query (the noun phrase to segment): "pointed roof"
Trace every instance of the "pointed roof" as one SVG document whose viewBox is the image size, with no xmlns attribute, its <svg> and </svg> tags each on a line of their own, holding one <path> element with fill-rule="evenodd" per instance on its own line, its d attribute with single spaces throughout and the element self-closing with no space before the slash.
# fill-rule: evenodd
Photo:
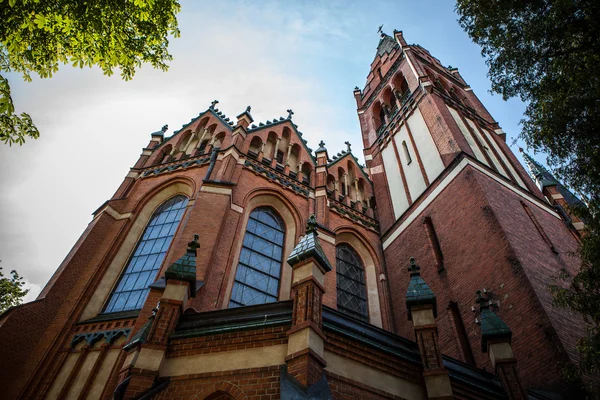
<svg viewBox="0 0 600 400">
<path fill-rule="evenodd" d="M 477 292 L 477 298 L 476 302 L 480 304 L 480 321 L 482 342 L 481 343 L 482 352 L 487 352 L 488 341 L 491 339 L 507 338 L 509 343 L 512 336 L 512 332 L 504 322 L 490 307 L 491 301 L 482 295 L 480 289 Z"/>
<path fill-rule="evenodd" d="M 326 272 L 331 271 L 332 268 L 317 238 L 318 235 L 317 230 L 317 223 L 314 214 L 309 217 L 309 219 L 307 223 L 306 234 L 293 250 L 287 260 L 288 264 L 292 267 L 300 262 L 310 258 L 314 258 Z"/>
<path fill-rule="evenodd" d="M 142 344 L 145 343 L 148 337 L 152 323 L 154 319 L 154 315 L 152 315 L 148 321 L 136 333 L 131 339 L 123 348 L 124 352 L 129 350 L 138 344 Z"/>
<path fill-rule="evenodd" d="M 247 106 L 247 107 L 244 112 L 243 112 L 236 117 L 238 119 L 239 119 L 244 116 L 247 116 L 249 120 L 249 123 L 252 123 L 254 120 L 250 112 L 251 110 L 251 106 Z"/>
<path fill-rule="evenodd" d="M 434 316 L 437 316 L 436 296 L 428 285 L 420 275 L 420 268 L 416 263 L 415 259 L 411 256 L 410 260 L 410 264 L 408 268 L 411 277 L 407 289 L 405 298 L 408 311 L 408 319 L 411 320 L 411 306 L 424 305 L 432 304 Z"/>
<path fill-rule="evenodd" d="M 557 191 L 562 195 L 565 200 L 570 206 L 585 207 L 585 204 L 560 182 L 556 179 L 552 173 L 547 170 L 544 166 L 535 160 L 521 148 L 518 149 L 521 152 L 531 176 L 537 184 L 540 190 L 542 190 L 546 187 L 555 186 Z"/>
<path fill-rule="evenodd" d="M 168 126 L 166 123 L 161 129 L 161 130 L 151 133 L 151 136 L 157 136 L 164 137 L 165 132 L 168 130 Z"/>
<path fill-rule="evenodd" d="M 323 152 L 327 152 L 327 150 L 325 146 L 325 143 L 322 139 L 319 144 L 319 148 L 315 151 L 315 154 Z"/>
<path fill-rule="evenodd" d="M 521 148 L 518 150 L 522 153 L 523 157 L 533 179 L 537 182 L 541 189 L 547 186 L 553 186 L 559 183 L 549 171 L 539 163 L 535 160 L 527 153 Z"/>
<path fill-rule="evenodd" d="M 172 279 L 189 282 L 190 288 L 191 296 L 195 298 L 196 290 L 196 249 L 201 246 L 198 244 L 199 235 L 195 234 L 193 240 L 188 243 L 188 248 L 186 253 L 176 261 L 166 270 L 165 275 L 166 280 Z"/>
<path fill-rule="evenodd" d="M 389 53 L 396 48 L 399 48 L 399 46 L 395 39 L 388 35 L 382 32 L 381 34 L 381 38 L 378 44 L 376 56 L 382 57 L 384 54 Z"/>
</svg>

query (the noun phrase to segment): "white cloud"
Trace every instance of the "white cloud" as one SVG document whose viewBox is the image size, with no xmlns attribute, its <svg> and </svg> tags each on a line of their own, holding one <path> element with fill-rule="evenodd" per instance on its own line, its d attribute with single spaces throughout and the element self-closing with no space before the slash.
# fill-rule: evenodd
<svg viewBox="0 0 600 400">
<path fill-rule="evenodd" d="M 428 24 L 421 24 L 425 5 L 394 2 L 371 3 L 346 1 L 284 2 L 206 1 L 202 2 L 184 2 L 179 18 L 182 37 L 171 42 L 170 48 L 174 59 L 167 74 L 144 65 L 131 82 L 123 82 L 117 75 L 107 79 L 97 68 L 80 70 L 65 65 L 54 78 L 24 84 L 18 76 L 9 75 L 17 110 L 31 113 L 41 132 L 41 138 L 19 147 L 0 146 L 0 256 L 7 267 L 17 269 L 32 285 L 43 286 L 68 252 L 91 219 L 91 213 L 113 194 L 149 139 L 149 134 L 168 122 L 172 132 L 206 109 L 214 98 L 220 99 L 219 108 L 232 118 L 251 104 L 256 122 L 286 115 L 287 108 L 295 110 L 294 120 L 313 149 L 324 138 L 331 155 L 344 148 L 343 141 L 350 140 L 357 155 L 361 156 L 360 132 L 352 89 L 364 82 L 378 42 L 377 27 L 384 22 L 389 33 L 396 27 L 404 30 L 410 40 L 433 43 Z M 445 12 L 444 45 L 430 50 L 443 61 L 456 56 L 456 47 L 446 46 L 459 32 L 450 4 Z M 472 54 L 465 58 L 464 66 L 474 66 Z M 477 82 L 470 82 L 477 91 Z"/>
</svg>

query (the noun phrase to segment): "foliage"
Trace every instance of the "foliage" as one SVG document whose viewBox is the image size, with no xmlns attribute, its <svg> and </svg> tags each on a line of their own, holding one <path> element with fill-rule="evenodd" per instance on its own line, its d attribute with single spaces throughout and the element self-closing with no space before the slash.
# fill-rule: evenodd
<svg viewBox="0 0 600 400">
<path fill-rule="evenodd" d="M 588 232 L 583 238 L 579 253 L 582 263 L 581 273 L 574 277 L 564 277 L 566 281 L 550 286 L 556 304 L 580 312 L 587 322 L 588 333 L 578 342 L 583 373 L 600 372 L 600 221 L 600 83 L 600 77 L 597 73 L 600 56 L 600 3 L 596 0 L 457 0 L 456 10 L 459 15 L 459 22 L 474 42 L 480 45 L 489 68 L 489 76 L 492 82 L 492 91 L 502 95 L 504 99 L 518 97 L 527 103 L 521 136 L 529 147 L 548 154 L 548 162 L 560 178 L 578 193 L 583 193 L 588 199 L 589 209 L 574 210 L 586 223 Z"/>
<path fill-rule="evenodd" d="M 587 335 L 579 339 L 577 345 L 581 357 L 580 361 L 581 371 L 570 371 L 570 378 L 578 378 L 582 372 L 596 375 L 600 374 L 600 263 L 597 258 L 600 253 L 600 220 L 598 210 L 579 210 L 578 214 L 583 214 L 588 228 L 587 234 L 583 237 L 579 253 L 582 263 L 582 267 L 579 273 L 574 277 L 569 276 L 566 271 L 561 271 L 560 280 L 549 286 L 554 298 L 554 302 L 557 306 L 566 307 L 578 312 L 583 316 L 587 329 Z M 600 386 L 589 391 L 592 393 L 600 393 Z"/>
<path fill-rule="evenodd" d="M 568 184 L 578 192 L 588 194 L 597 200 L 600 187 L 600 92 L 600 77 L 597 73 L 597 67 L 600 63 L 600 3 L 596 0 L 534 0 L 530 1 L 508 0 L 458 0 L 457 11 L 460 17 L 459 22 L 473 40 L 482 47 L 482 52 L 488 63 L 493 92 L 501 94 L 505 99 L 518 96 L 527 103 L 522 135 L 528 146 L 549 153 L 549 163 Z"/>
<path fill-rule="evenodd" d="M 168 69 L 167 62 L 173 59 L 168 52 L 168 35 L 179 37 L 176 15 L 181 8 L 177 0 L 124 0 L 120 1 L 106 0 L 82 1 L 76 0 L 0 0 L 0 20 L 2 24 L 0 31 L 0 72 L 16 72 L 21 74 L 26 81 L 31 81 L 33 73 L 42 78 L 48 78 L 58 71 L 60 65 L 69 63 L 80 68 L 99 66 L 105 75 L 111 76 L 115 68 L 120 69 L 122 79 L 130 80 L 142 63 L 150 63 L 153 67 L 163 70 Z M 7 80 L 0 75 L 0 139 L 6 143 L 24 143 L 25 137 L 36 138 L 40 135 L 28 114 L 15 115 Z"/>
<path fill-rule="evenodd" d="M 22 289 L 25 284 L 23 278 L 14 270 L 11 271 L 11 277 L 4 277 L 1 266 L 0 269 L 0 315 L 10 307 L 21 304 L 23 297 L 30 291 Z"/>
</svg>

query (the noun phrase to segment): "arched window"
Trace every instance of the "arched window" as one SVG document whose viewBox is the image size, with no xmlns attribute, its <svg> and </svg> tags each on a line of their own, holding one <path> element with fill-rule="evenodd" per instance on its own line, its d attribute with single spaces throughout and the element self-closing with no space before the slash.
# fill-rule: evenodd
<svg viewBox="0 0 600 400">
<path fill-rule="evenodd" d="M 253 210 L 249 217 L 231 295 L 230 308 L 274 302 L 278 300 L 279 283 L 281 271 L 285 228 L 282 219 L 269 207 L 260 207 Z"/>
<path fill-rule="evenodd" d="M 354 249 L 345 242 L 336 246 L 336 264 L 337 286 L 337 304 L 339 311 L 341 311 L 363 320 L 368 320 L 367 294 L 366 293 L 365 272 L 362 262 Z"/>
<path fill-rule="evenodd" d="M 164 202 L 153 214 L 144 232 L 127 264 L 124 272 L 106 307 L 104 313 L 110 313 L 140 309 L 145 301 L 148 293 L 148 286 L 154 281 L 163 261 L 187 205 L 189 199 L 181 194 Z"/>
</svg>

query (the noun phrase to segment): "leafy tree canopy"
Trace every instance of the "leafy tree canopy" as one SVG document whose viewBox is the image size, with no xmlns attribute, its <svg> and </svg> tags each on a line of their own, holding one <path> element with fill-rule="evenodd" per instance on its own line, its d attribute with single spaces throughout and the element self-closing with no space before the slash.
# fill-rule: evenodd
<svg viewBox="0 0 600 400">
<path fill-rule="evenodd" d="M 549 163 L 568 184 L 579 192 L 588 194 L 597 200 L 600 186 L 600 76 L 597 72 L 600 58 L 600 3 L 596 0 L 458 0 L 456 9 L 460 17 L 459 22 L 474 42 L 482 46 L 482 52 L 488 63 L 493 92 L 501 94 L 505 99 L 518 96 L 527 103 L 523 126 L 522 137 L 532 149 L 548 152 Z"/>
<path fill-rule="evenodd" d="M 21 74 L 26 81 L 31 81 L 33 73 L 48 79 L 58 70 L 60 65 L 68 63 L 80 67 L 98 65 L 106 75 L 112 75 L 115 68 L 119 69 L 123 79 L 130 80 L 142 63 L 150 63 L 153 67 L 165 70 L 172 57 L 168 52 L 168 35 L 179 37 L 176 15 L 181 8 L 177 0 L 96 0 L 92 1 L 70 0 L 0 0 L 0 72 L 16 72 Z M 36 138 L 40 135 L 28 114 L 15 115 L 8 81 L 0 75 L 0 140 L 8 144 L 17 143 L 22 144 L 26 137 Z"/>
<path fill-rule="evenodd" d="M 480 45 L 487 62 L 493 90 L 505 98 L 519 97 L 527 104 L 521 136 L 530 148 L 548 153 L 548 162 L 566 183 L 588 199 L 588 208 L 572 210 L 585 220 L 587 228 L 578 255 L 582 262 L 581 272 L 574 277 L 562 276 L 566 281 L 558 281 L 550 287 L 556 304 L 580 312 L 587 322 L 588 332 L 579 342 L 582 372 L 600 373 L 600 75 L 597 71 L 600 64 L 600 1 L 593 0 L 456 0 L 460 23 L 474 42 Z"/>
<path fill-rule="evenodd" d="M 11 277 L 3 277 L 2 268 L 0 268 L 0 315 L 10 307 L 21 304 L 23 298 L 30 290 L 23 290 L 24 280 L 15 270 L 11 271 Z"/>
</svg>

